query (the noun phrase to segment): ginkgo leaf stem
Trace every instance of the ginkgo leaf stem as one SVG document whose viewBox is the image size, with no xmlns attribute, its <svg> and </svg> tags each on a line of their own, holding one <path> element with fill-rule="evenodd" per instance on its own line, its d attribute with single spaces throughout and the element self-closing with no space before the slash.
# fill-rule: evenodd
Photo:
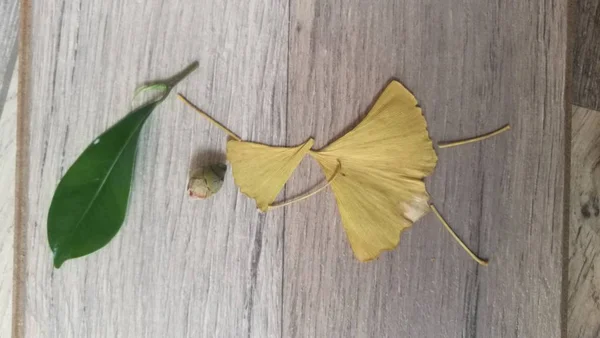
<svg viewBox="0 0 600 338">
<path fill-rule="evenodd" d="M 317 194 L 327 188 L 338 176 L 340 172 L 341 168 L 341 164 L 338 160 L 338 166 L 332 177 L 323 185 L 317 189 L 313 191 L 290 200 L 275 204 L 269 205 L 269 210 L 286 206 L 306 199 L 311 197 Z"/>
<path fill-rule="evenodd" d="M 509 130 L 511 128 L 509 124 L 505 126 L 492 132 L 476 137 L 463 140 L 448 142 L 442 142 L 438 143 L 438 147 L 441 149 L 453 147 L 467 144 L 481 141 L 492 137 L 502 133 Z"/>
<path fill-rule="evenodd" d="M 214 119 L 191 102 L 184 96 L 182 94 L 178 93 L 178 98 L 192 108 L 202 116 L 206 118 L 209 121 L 222 130 L 227 134 L 234 139 L 241 142 L 241 138 L 234 133 L 223 125 Z"/>
<path fill-rule="evenodd" d="M 458 236 L 444 219 L 438 211 L 433 204 L 429 204 L 431 209 L 440 221 L 445 227 L 448 231 L 464 250 L 478 263 L 483 266 L 487 266 L 488 262 L 487 261 L 480 258 L 471 251 Z"/>
</svg>

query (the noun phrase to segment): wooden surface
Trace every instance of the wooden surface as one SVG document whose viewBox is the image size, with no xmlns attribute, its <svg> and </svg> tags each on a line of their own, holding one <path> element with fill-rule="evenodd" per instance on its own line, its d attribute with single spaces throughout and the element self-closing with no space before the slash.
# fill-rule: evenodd
<svg viewBox="0 0 600 338">
<path fill-rule="evenodd" d="M 600 229 L 598 225 L 598 191 L 600 176 L 597 165 L 600 160 L 600 134 L 598 126 L 600 121 L 600 61 L 600 22 L 598 18 L 600 2 L 591 0 L 577 0 L 576 17 L 574 28 L 576 35 L 573 53 L 573 102 L 583 107 L 574 107 L 572 125 L 571 192 L 571 200 L 568 274 L 569 278 L 568 299 L 568 316 L 567 325 L 569 338 L 600 338 L 600 274 L 595 270 L 600 264 Z"/>
<path fill-rule="evenodd" d="M 559 337 L 561 332 L 560 303 L 563 226 L 566 113 L 564 103 L 566 48 L 566 1 L 496 4 L 468 0 L 444 2 L 289 1 L 217 1 L 88 2 L 59 0 L 33 3 L 29 108 L 20 118 L 29 131 L 19 151 L 27 160 L 23 219 L 25 266 L 18 334 L 25 337 L 240 337 L 404 336 L 439 337 Z M 132 198 L 125 226 L 109 246 L 87 258 L 68 262 L 59 270 L 53 270 L 46 238 L 46 212 L 56 184 L 74 159 L 95 136 L 127 113 L 134 87 L 146 80 L 170 75 L 197 58 L 201 68 L 177 88 L 244 138 L 271 144 L 298 144 L 313 135 L 321 146 L 357 122 L 375 96 L 392 76 L 401 80 L 420 100 L 434 140 L 452 139 L 480 134 L 511 122 L 512 132 L 481 144 L 441 151 L 439 166 L 428 184 L 433 200 L 461 237 L 475 250 L 492 261 L 488 268 L 477 267 L 430 215 L 404 234 L 399 248 L 370 263 L 360 264 L 351 255 L 330 191 L 295 206 L 265 214 L 255 211 L 253 202 L 237 192 L 229 176 L 220 194 L 205 202 L 192 202 L 183 195 L 189 167 L 223 159 L 224 136 L 172 97 L 150 119 L 142 134 Z M 292 178 L 281 197 L 292 197 L 323 178 L 315 165 L 307 159 Z"/>
<path fill-rule="evenodd" d="M 32 2 L 32 10 L 31 99 L 29 103 L 28 185 L 26 231 L 26 276 L 22 335 L 26 337 L 204 337 L 277 336 L 281 333 L 282 213 L 259 214 L 249 200 L 237 192 L 229 176 L 221 193 L 205 203 L 187 199 L 185 189 L 189 167 L 223 159 L 225 136 L 172 96 L 155 113 L 142 132 L 133 191 L 126 223 L 117 237 L 104 249 L 88 258 L 68 262 L 59 270 L 53 270 L 46 235 L 46 214 L 56 183 L 80 152 L 95 136 L 127 113 L 135 87 L 145 81 L 172 75 L 194 60 L 199 60 L 200 68 L 177 88 L 244 137 L 267 143 L 284 143 L 287 54 L 287 1 L 195 1 L 91 2 L 64 1 Z"/>
<path fill-rule="evenodd" d="M 6 99 L 14 68 L 17 57 L 17 28 L 18 20 L 19 0 L 3 0 L 0 4 L 0 113 L 2 112 L 2 108 Z"/>
<path fill-rule="evenodd" d="M 595 338 L 600 337 L 600 204 L 600 128 L 600 112 L 590 110 L 576 106 L 573 112 L 571 174 L 571 200 L 569 262 L 569 289 L 568 338 Z"/>
<path fill-rule="evenodd" d="M 573 103 L 580 106 L 596 110 L 600 110 L 600 18 L 599 14 L 600 8 L 600 1 L 594 0 L 576 0 L 576 17 L 574 30 L 576 34 L 574 50 L 573 51 Z"/>
<path fill-rule="evenodd" d="M 13 257 L 13 240 L 14 218 L 15 163 L 15 158 L 16 148 L 15 137 L 17 113 L 17 78 L 15 70 L 12 81 L 9 87 L 3 109 L 0 116 L 0 189 L 3 193 L 0 196 L 0 337 L 9 337 L 11 332 L 12 314 Z"/>
<path fill-rule="evenodd" d="M 17 22 L 18 0 L 3 0 L 0 4 L 0 191 L 4 192 L 0 196 L 0 337 L 9 337 L 11 332 L 12 314 L 13 254 L 13 243 L 14 187 L 15 159 L 16 145 L 15 141 L 17 78 L 15 70 L 14 72 L 17 56 Z"/>
<path fill-rule="evenodd" d="M 325 337 L 333 332 L 339 337 L 558 337 L 560 333 L 560 302 L 564 196 L 565 116 L 564 101 L 566 1 L 517 2 L 499 6 L 479 1 L 417 2 L 315 1 L 292 1 L 290 35 L 288 126 L 304 126 L 288 129 L 288 144 L 297 144 L 312 134 L 321 146 L 356 122 L 391 76 L 396 77 L 415 93 L 423 108 L 433 140 L 455 139 L 487 132 L 510 122 L 512 132 L 484 143 L 439 152 L 439 164 L 428 185 L 433 200 L 460 236 L 478 253 L 491 259 L 489 268 L 481 268 L 468 258 L 431 214 L 402 236 L 399 248 L 366 265 L 354 260 L 337 215 L 332 195 L 328 193 L 286 210 L 284 265 L 283 337 Z M 287 195 L 293 195 L 307 187 L 307 181 L 316 181 L 321 175 L 313 165 L 302 170 L 288 186 Z"/>
</svg>

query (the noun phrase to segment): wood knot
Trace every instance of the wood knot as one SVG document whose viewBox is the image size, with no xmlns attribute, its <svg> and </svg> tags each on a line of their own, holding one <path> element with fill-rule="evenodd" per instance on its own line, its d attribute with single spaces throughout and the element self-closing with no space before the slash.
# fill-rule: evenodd
<svg viewBox="0 0 600 338">
<path fill-rule="evenodd" d="M 587 219 L 591 217 L 592 213 L 597 218 L 600 214 L 600 208 L 599 204 L 598 197 L 594 195 L 594 196 L 591 197 L 589 201 L 584 204 L 581 208 L 581 213 L 583 217 Z"/>
</svg>

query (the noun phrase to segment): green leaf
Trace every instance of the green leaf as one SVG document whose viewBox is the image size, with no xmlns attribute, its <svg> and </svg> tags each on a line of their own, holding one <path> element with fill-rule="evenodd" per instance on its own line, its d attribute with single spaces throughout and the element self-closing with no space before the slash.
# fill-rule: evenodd
<svg viewBox="0 0 600 338">
<path fill-rule="evenodd" d="M 59 183 L 52 200 L 48 216 L 48 241 L 54 256 L 54 265 L 57 269 L 67 260 L 89 254 L 105 246 L 118 232 L 125 218 L 131 187 L 138 141 L 142 127 L 152 112 L 168 95 L 173 86 L 195 69 L 198 64 L 194 63 L 179 74 L 168 80 L 148 85 L 150 87 L 164 85 L 164 92 L 160 97 L 134 110 L 93 141 L 70 167 Z"/>
</svg>

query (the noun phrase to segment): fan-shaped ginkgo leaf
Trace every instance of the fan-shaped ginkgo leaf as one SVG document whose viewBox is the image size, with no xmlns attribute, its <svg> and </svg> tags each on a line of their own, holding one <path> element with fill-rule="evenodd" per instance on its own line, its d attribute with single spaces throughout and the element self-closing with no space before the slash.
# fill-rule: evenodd
<svg viewBox="0 0 600 338">
<path fill-rule="evenodd" d="M 361 261 L 368 261 L 378 257 L 381 251 L 394 249 L 398 244 L 401 233 L 429 211 L 433 211 L 452 236 L 471 257 L 481 265 L 487 265 L 487 261 L 476 256 L 456 234 L 429 200 L 423 179 L 432 173 L 437 162 L 437 157 L 427 130 L 426 122 L 414 96 L 399 82 L 392 81 L 377 100 L 365 118 L 352 130 L 320 151 L 311 150 L 312 138 L 304 144 L 294 148 L 275 147 L 242 141 L 238 136 L 180 95 L 181 99 L 234 139 L 228 142 L 227 156 L 232 165 L 235 182 L 243 193 L 256 200 L 259 209 L 263 211 L 295 203 L 315 195 L 330 186 L 334 192 L 343 224 L 355 255 Z M 282 203 L 272 204 L 277 195 L 307 152 L 318 161 L 327 178 L 326 184 L 311 192 Z M 481 141 L 510 129 L 509 125 L 498 130 L 478 137 L 440 144 L 441 149 Z"/>
<path fill-rule="evenodd" d="M 397 81 L 392 81 L 386 88 L 366 117 L 352 130 L 320 151 L 311 151 L 311 155 L 318 161 L 329 181 L 340 165 L 340 174 L 331 184 L 337 203 L 342 222 L 355 255 L 361 261 L 373 260 L 384 250 L 391 250 L 397 246 L 401 232 L 430 210 L 428 202 L 429 197 L 423 181 L 435 168 L 437 157 L 427 131 L 426 122 L 414 96 Z"/>
<path fill-rule="evenodd" d="M 231 164 L 233 174 L 236 185 L 240 188 L 241 192 L 255 200 L 259 209 L 264 212 L 268 211 L 269 206 L 275 199 L 295 169 L 314 144 L 314 140 L 310 138 L 303 144 L 296 147 L 274 147 L 261 144 L 230 139 L 227 143 L 227 157 Z"/>
</svg>

